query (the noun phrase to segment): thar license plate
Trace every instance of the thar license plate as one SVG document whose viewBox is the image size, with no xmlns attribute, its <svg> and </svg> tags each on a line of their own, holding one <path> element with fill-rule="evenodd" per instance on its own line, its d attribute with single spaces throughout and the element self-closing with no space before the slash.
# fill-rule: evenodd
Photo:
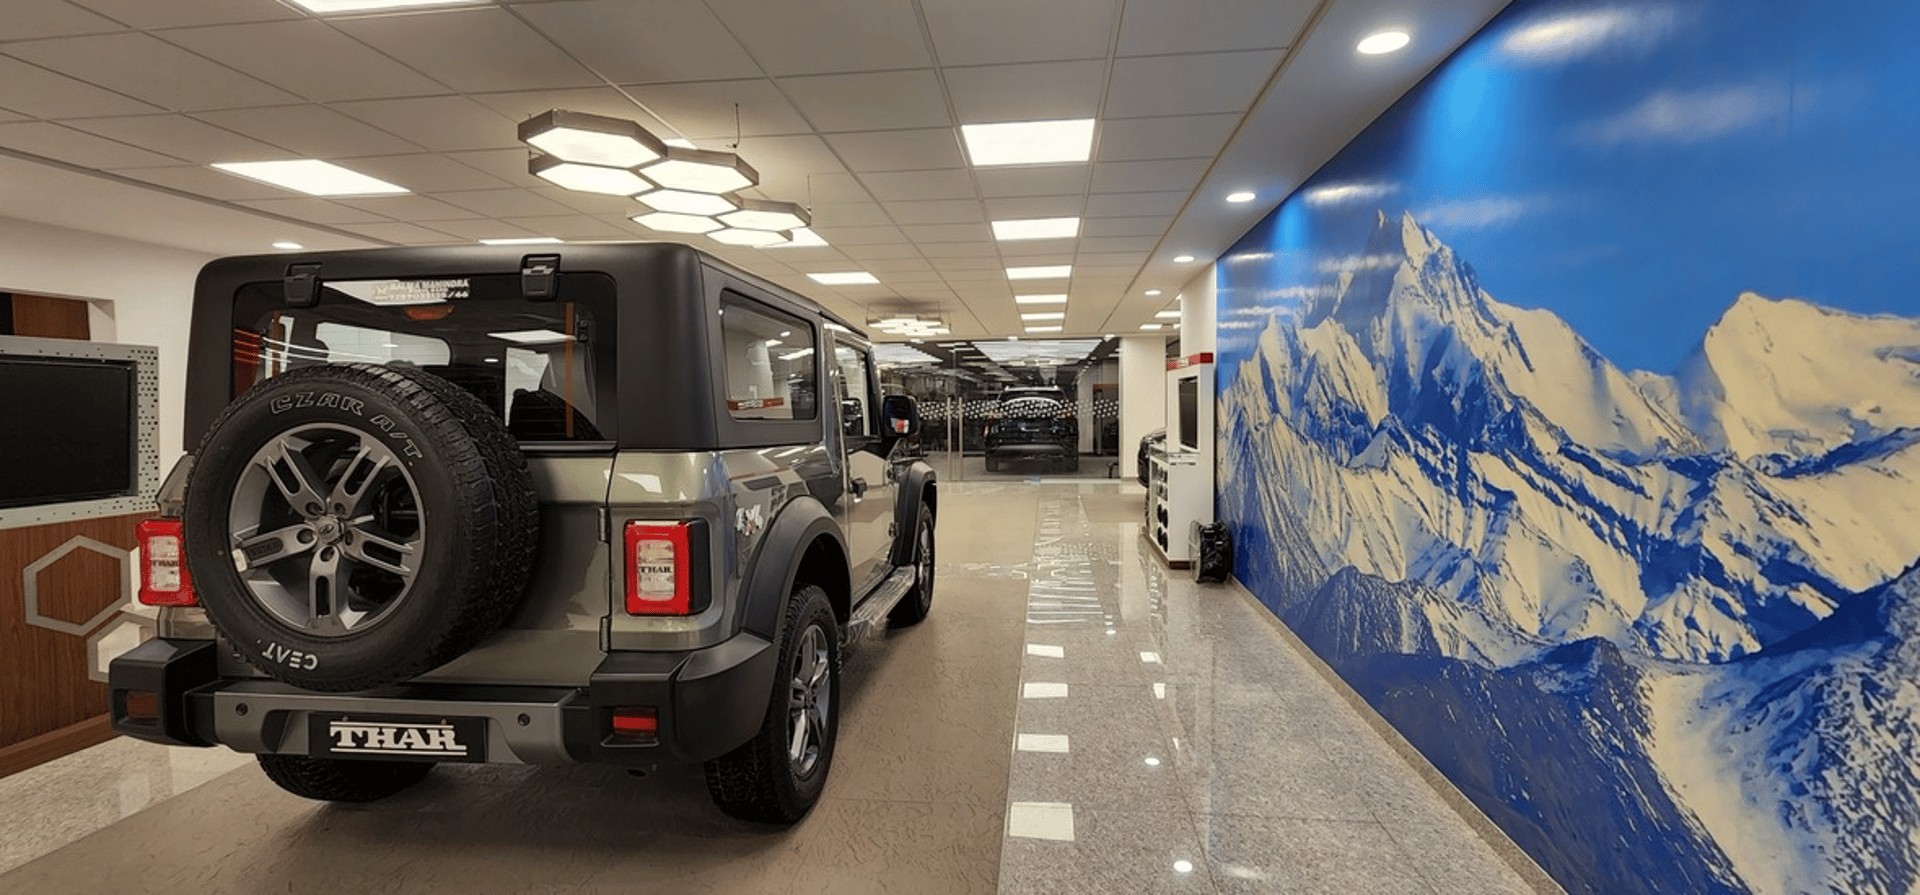
<svg viewBox="0 0 1920 895">
<path fill-rule="evenodd" d="M 485 718 L 442 718 L 414 716 L 368 715 L 332 713 L 315 713 L 309 716 L 310 756 L 346 759 L 387 759 L 466 762 L 485 762 L 487 723 Z"/>
</svg>

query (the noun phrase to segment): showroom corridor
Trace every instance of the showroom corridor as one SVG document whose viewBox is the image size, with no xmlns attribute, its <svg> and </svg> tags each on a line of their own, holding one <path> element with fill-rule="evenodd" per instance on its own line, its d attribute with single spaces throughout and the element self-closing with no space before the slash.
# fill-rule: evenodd
<svg viewBox="0 0 1920 895">
<path fill-rule="evenodd" d="M 607 767 L 441 766 L 423 785 L 371 806 L 331 806 L 301 801 L 275 788 L 244 757 L 211 750 L 169 750 L 123 738 L 0 781 L 0 892 L 251 892 L 1260 892 L 1419 893 L 1556 891 L 1537 871 L 1518 873 L 1482 836 L 1485 820 L 1465 821 L 1328 681 L 1294 639 L 1236 585 L 1196 585 L 1185 571 L 1167 571 L 1139 536 L 1141 490 L 1129 482 L 1030 480 L 942 484 L 937 595 L 928 621 L 858 651 L 848 663 L 839 749 L 824 800 L 805 821 L 784 832 L 728 819 L 709 803 L 697 769 L 669 769 L 641 778 Z"/>
</svg>

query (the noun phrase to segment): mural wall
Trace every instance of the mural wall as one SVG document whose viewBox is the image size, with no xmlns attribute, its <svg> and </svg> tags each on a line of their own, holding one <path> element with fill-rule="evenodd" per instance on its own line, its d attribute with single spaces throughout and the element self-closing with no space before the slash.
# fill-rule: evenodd
<svg viewBox="0 0 1920 895">
<path fill-rule="evenodd" d="M 1906 36 L 1920 32 L 1920 5 L 1891 0 L 1823 4 L 1775 0 L 1519 0 L 1221 259 L 1219 319 L 1220 514 L 1236 532 L 1237 576 L 1571 892 L 1909 892 L 1920 886 L 1920 407 L 1920 118 L 1901 104 L 1920 71 Z"/>
</svg>

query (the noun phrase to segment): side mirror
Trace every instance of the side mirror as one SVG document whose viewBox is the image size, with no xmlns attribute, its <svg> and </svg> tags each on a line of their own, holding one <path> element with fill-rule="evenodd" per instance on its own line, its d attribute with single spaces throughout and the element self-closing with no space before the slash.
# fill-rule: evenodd
<svg viewBox="0 0 1920 895">
<path fill-rule="evenodd" d="M 887 395 L 882 400 L 883 422 L 883 435 L 894 436 L 912 436 L 920 433 L 921 421 L 915 400 L 911 397 L 903 395 Z"/>
</svg>

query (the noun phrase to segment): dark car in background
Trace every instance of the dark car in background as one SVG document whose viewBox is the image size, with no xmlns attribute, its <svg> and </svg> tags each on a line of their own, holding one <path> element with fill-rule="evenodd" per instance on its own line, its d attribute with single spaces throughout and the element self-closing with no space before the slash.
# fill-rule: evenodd
<svg viewBox="0 0 1920 895">
<path fill-rule="evenodd" d="M 1064 390 L 1056 387 L 1011 388 L 1002 393 L 997 407 L 990 413 L 984 434 L 985 464 L 988 471 L 997 471 L 1008 462 L 1027 460 L 1044 461 L 1069 471 L 1077 470 L 1079 463 L 1079 437 L 1077 409 Z"/>
</svg>

